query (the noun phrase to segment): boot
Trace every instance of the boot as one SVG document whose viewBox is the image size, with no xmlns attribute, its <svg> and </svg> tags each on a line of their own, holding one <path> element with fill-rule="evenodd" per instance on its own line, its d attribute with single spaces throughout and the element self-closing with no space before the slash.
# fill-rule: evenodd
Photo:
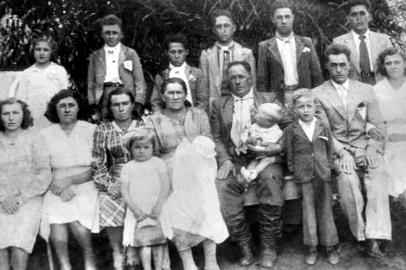
<svg viewBox="0 0 406 270">
<path fill-rule="evenodd" d="M 261 248 L 260 258 L 259 262 L 260 266 L 265 268 L 269 268 L 273 267 L 277 257 L 276 249 L 277 243 L 281 236 L 282 223 L 281 214 L 281 207 L 264 204 L 260 204 L 258 213 L 259 217 Z"/>
<path fill-rule="evenodd" d="M 240 250 L 241 256 L 238 261 L 238 263 L 242 266 L 247 266 L 253 263 L 254 262 L 254 258 L 251 247 L 250 243 L 244 243 L 246 244 L 239 243 Z"/>
</svg>

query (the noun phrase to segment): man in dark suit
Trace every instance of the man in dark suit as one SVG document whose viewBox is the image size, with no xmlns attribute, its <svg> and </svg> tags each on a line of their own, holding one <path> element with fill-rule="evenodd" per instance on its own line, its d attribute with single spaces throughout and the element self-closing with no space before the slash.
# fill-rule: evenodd
<svg viewBox="0 0 406 270">
<path fill-rule="evenodd" d="M 231 238 L 239 244 L 242 255 L 238 262 L 244 266 L 251 264 L 254 260 L 252 249 L 252 239 L 245 213 L 244 204 L 244 196 L 247 192 L 247 188 L 237 173 L 242 166 L 246 166 L 254 156 L 236 152 L 236 147 L 239 143 L 244 128 L 251 124 L 250 110 L 257 107 L 263 103 L 277 101 L 274 93 L 257 93 L 252 86 L 252 78 L 250 66 L 246 61 L 237 61 L 229 64 L 226 71 L 230 89 L 231 95 L 221 97 L 213 102 L 213 108 L 210 119 L 213 137 L 216 144 L 217 159 L 219 166 L 216 183 L 219 196 L 222 213 L 228 227 Z M 258 219 L 260 226 L 261 252 L 259 262 L 262 267 L 272 267 L 277 256 L 275 251 L 278 239 L 280 238 L 282 222 L 281 217 L 281 211 L 284 199 L 281 192 L 283 175 L 283 169 L 280 163 L 269 164 L 265 170 L 260 173 L 253 188 L 259 201 L 258 208 Z M 279 143 L 267 149 L 262 154 L 277 156 L 283 149 Z"/>
<path fill-rule="evenodd" d="M 279 0 L 273 4 L 271 17 L 276 29 L 275 36 L 270 39 L 260 42 L 258 49 L 258 73 L 257 80 L 258 90 L 262 92 L 274 92 L 283 104 L 289 101 L 294 91 L 299 88 L 312 88 L 321 84 L 323 80 L 319 61 L 314 47 L 310 38 L 297 35 L 293 32 L 294 15 L 292 7 L 288 1 L 284 0 Z"/>
<path fill-rule="evenodd" d="M 383 165 L 384 138 L 386 134 L 386 126 L 380 111 L 375 94 L 371 86 L 354 80 L 348 79 L 350 67 L 350 49 L 344 45 L 332 44 L 326 50 L 325 54 L 328 61 L 326 65 L 332 78 L 313 90 L 319 104 L 319 110 L 322 118 L 331 128 L 336 156 L 335 167 L 338 173 L 337 182 L 341 206 L 348 219 L 351 232 L 359 242 L 359 247 L 373 257 L 379 257 L 383 256 L 380 246 L 380 239 L 391 240 L 391 225 L 387 178 L 384 172 Z M 367 201 L 365 201 L 361 192 L 360 175 L 363 175 Z M 375 131 L 370 130 L 367 135 L 367 126 L 373 126 Z M 378 134 L 381 136 L 371 136 L 371 134 Z M 365 214 L 365 221 L 362 215 Z"/>
<path fill-rule="evenodd" d="M 120 19 L 114 15 L 108 15 L 101 19 L 101 35 L 105 43 L 104 47 L 90 54 L 88 72 L 88 99 L 89 105 L 97 106 L 100 111 L 104 120 L 107 114 L 108 94 L 118 87 L 123 86 L 131 90 L 135 97 L 134 111 L 138 117 L 141 117 L 146 96 L 146 85 L 140 60 L 136 51 L 120 43 L 123 36 L 122 31 L 122 23 Z"/>
</svg>

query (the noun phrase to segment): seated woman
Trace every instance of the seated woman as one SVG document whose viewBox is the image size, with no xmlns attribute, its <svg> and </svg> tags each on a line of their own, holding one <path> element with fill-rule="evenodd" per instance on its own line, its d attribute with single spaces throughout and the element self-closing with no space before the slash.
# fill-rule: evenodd
<svg viewBox="0 0 406 270">
<path fill-rule="evenodd" d="M 101 229 L 106 229 L 113 253 L 114 264 L 114 268 L 119 270 L 123 269 L 122 239 L 123 235 L 123 229 L 126 206 L 121 193 L 121 188 L 120 175 L 123 165 L 131 160 L 131 154 L 125 146 L 129 139 L 138 131 L 141 126 L 141 122 L 132 119 L 132 113 L 135 100 L 134 96 L 130 90 L 123 88 L 118 88 L 109 93 L 108 101 L 109 121 L 105 121 L 96 128 L 94 136 L 93 161 L 92 167 L 94 171 L 93 179 L 100 192 L 99 196 L 100 212 L 99 220 Z M 130 253 L 126 263 L 135 264 L 134 253 Z M 134 250 L 129 249 L 130 252 Z"/>
<path fill-rule="evenodd" d="M 51 180 L 51 174 L 45 142 L 40 134 L 33 132 L 30 128 L 33 122 L 30 112 L 24 102 L 12 98 L 0 102 L 0 113 L 1 117 L 0 126 L 0 240 L 0 269 L 9 270 L 11 265 L 12 270 L 25 270 L 27 265 L 28 256 L 32 251 L 39 228 L 42 202 L 42 195 L 46 190 Z"/>
<path fill-rule="evenodd" d="M 378 71 L 385 77 L 374 86 L 374 90 L 382 113 L 384 118 L 387 123 L 387 139 L 384 156 L 386 170 L 390 177 L 389 194 L 394 196 L 398 196 L 406 191 L 406 169 L 405 165 L 406 161 L 406 80 L 405 72 L 406 66 L 406 55 L 398 48 L 388 48 L 381 53 L 378 59 Z"/>
<path fill-rule="evenodd" d="M 186 180 L 183 173 L 179 171 L 180 167 L 184 166 L 188 151 L 181 152 L 176 159 L 177 147 L 186 140 L 190 142 L 204 135 L 210 144 L 211 133 L 210 127 L 206 113 L 200 109 L 185 106 L 187 88 L 183 80 L 178 78 L 171 78 L 164 81 L 161 91 L 165 106 L 162 111 L 157 111 L 146 121 L 146 127 L 155 131 L 157 155 L 166 161 L 170 177 L 172 177 L 173 192 L 170 199 L 168 219 L 173 220 L 168 224 L 174 231 L 173 240 L 180 254 L 184 269 L 193 270 L 197 269 L 192 256 L 191 248 L 203 242 L 206 263 L 204 269 L 219 269 L 216 260 L 216 243 L 221 243 L 229 236 L 223 220 L 219 213 L 218 198 L 214 187 L 215 173 L 208 169 L 205 173 L 212 176 L 212 180 L 204 178 L 190 182 L 187 189 L 182 183 Z M 200 217 L 199 226 L 193 227 L 197 212 L 202 208 L 192 206 L 201 206 L 200 202 L 211 206 L 203 210 L 211 209 L 212 211 L 204 211 Z M 178 206 L 183 204 L 191 207 L 186 215 Z M 204 189 L 194 191 L 192 183 L 200 184 Z M 196 153 L 194 160 L 202 160 L 207 163 L 205 157 L 200 158 Z M 211 163 L 209 157 L 207 166 L 212 169 L 217 166 Z M 189 194 L 200 194 L 196 196 L 185 196 Z M 202 172 L 201 167 L 199 171 L 192 171 L 197 173 Z M 206 185 L 201 185 L 203 181 L 207 181 Z M 187 220 L 181 221 L 186 216 Z M 217 212 L 212 210 L 217 208 Z M 214 162 L 214 156 L 211 157 Z M 203 215 L 209 213 L 207 216 Z"/>
<path fill-rule="evenodd" d="M 62 90 L 50 99 L 45 116 L 54 124 L 42 131 L 50 153 L 50 160 L 53 176 L 51 186 L 44 199 L 41 233 L 46 240 L 49 238 L 55 250 L 62 270 L 68 270 L 73 269 L 69 260 L 68 243 L 68 229 L 72 231 L 83 251 L 84 255 L 85 270 L 91 270 L 96 269 L 93 252 L 90 232 L 98 233 L 99 229 L 98 224 L 98 191 L 92 179 L 91 163 L 92 159 L 93 137 L 95 125 L 79 120 L 82 110 L 80 97 L 71 90 Z"/>
</svg>

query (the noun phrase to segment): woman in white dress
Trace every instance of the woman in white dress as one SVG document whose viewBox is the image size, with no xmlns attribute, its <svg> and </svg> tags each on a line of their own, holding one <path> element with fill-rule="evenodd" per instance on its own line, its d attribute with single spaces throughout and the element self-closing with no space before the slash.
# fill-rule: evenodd
<svg viewBox="0 0 406 270">
<path fill-rule="evenodd" d="M 26 269 L 29 253 L 31 253 L 36 239 L 40 223 L 40 217 L 43 195 L 49 185 L 51 178 L 48 156 L 43 138 L 31 129 L 32 119 L 25 103 L 14 99 L 8 99 L 0 102 L 0 113 L 1 117 L 0 126 L 0 237 L 0 270 L 22 270 Z"/>
<path fill-rule="evenodd" d="M 79 120 L 81 116 L 81 106 L 80 98 L 71 90 L 62 90 L 51 98 L 47 108 L 46 117 L 54 124 L 42 130 L 43 135 L 48 146 L 50 154 L 50 162 L 52 169 L 52 182 L 49 191 L 45 194 L 43 209 L 43 215 L 41 227 L 41 235 L 47 240 L 49 239 L 55 249 L 62 270 L 68 270 L 73 269 L 69 259 L 68 244 L 68 230 L 71 230 L 83 251 L 85 267 L 86 270 L 96 270 L 91 241 L 91 232 L 95 233 L 99 232 L 98 219 L 98 191 L 92 179 L 92 171 L 91 167 L 93 143 L 93 137 L 95 125 Z"/>
<path fill-rule="evenodd" d="M 405 74 L 406 62 L 405 54 L 398 48 L 388 48 L 381 53 L 378 59 L 378 70 L 385 77 L 375 85 L 374 88 L 380 108 L 384 118 L 387 122 L 387 139 L 384 157 L 386 170 L 390 178 L 389 194 L 393 196 L 398 196 L 406 191 L 406 100 L 406 78 Z"/>
<path fill-rule="evenodd" d="M 65 68 L 51 61 L 51 55 L 55 53 L 57 45 L 53 38 L 48 36 L 44 36 L 34 40 L 32 44 L 33 50 L 33 55 L 35 59 L 35 63 L 23 71 L 10 86 L 9 92 L 9 96 L 19 99 L 27 103 L 31 112 L 34 122 L 34 127 L 41 129 L 50 125 L 51 124 L 44 116 L 47 104 L 48 101 L 59 91 L 68 87 L 69 81 L 68 74 Z"/>
</svg>

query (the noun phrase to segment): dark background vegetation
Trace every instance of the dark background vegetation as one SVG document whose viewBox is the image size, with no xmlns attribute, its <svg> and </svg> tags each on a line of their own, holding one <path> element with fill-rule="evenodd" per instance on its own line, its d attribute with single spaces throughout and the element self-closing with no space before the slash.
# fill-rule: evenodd
<svg viewBox="0 0 406 270">
<path fill-rule="evenodd" d="M 270 18 L 270 9 L 274 0 L 34 0 L 0 0 L 0 16 L 11 20 L 1 22 L 4 27 L 0 31 L 0 70 L 21 70 L 34 63 L 30 51 L 30 40 L 42 33 L 52 34 L 60 45 L 54 60 L 65 67 L 68 71 L 80 92 L 85 93 L 88 59 L 90 53 L 102 46 L 98 21 L 104 15 L 113 13 L 122 18 L 125 37 L 123 43 L 135 49 L 140 55 L 146 77 L 149 83 L 155 74 L 166 66 L 167 62 L 164 51 L 164 36 L 169 33 L 183 32 L 188 37 L 190 53 L 188 63 L 197 66 L 200 51 L 212 45 L 214 41 L 210 26 L 209 16 L 214 9 L 221 8 L 231 9 L 237 24 L 236 40 L 253 50 L 256 55 L 258 42 L 272 36 L 274 31 Z M 344 10 L 346 0 L 298 0 L 294 2 L 296 16 L 295 32 L 312 38 L 319 54 L 333 38 L 348 31 Z M 370 28 L 389 34 L 397 43 L 401 29 L 390 14 L 386 0 L 374 0 L 373 5 L 373 21 Z"/>
</svg>

